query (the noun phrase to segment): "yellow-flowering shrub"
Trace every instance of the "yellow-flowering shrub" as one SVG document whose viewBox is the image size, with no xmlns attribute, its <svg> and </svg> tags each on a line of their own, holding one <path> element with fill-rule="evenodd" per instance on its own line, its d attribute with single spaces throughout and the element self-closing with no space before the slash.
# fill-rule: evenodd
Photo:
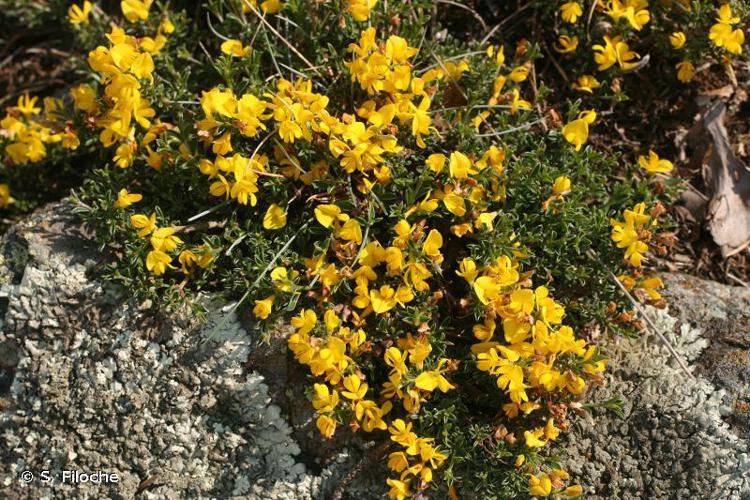
<svg viewBox="0 0 750 500">
<path fill-rule="evenodd" d="M 651 254 L 665 255 L 670 241 L 659 232 L 670 192 L 672 163 L 650 150 L 628 165 L 590 145 L 592 130 L 607 119 L 600 107 L 609 92 L 624 99 L 618 79 L 646 70 L 641 42 L 657 57 L 680 58 L 677 79 L 689 82 L 699 57 L 718 57 L 726 64 L 743 52 L 743 38 L 735 6 L 708 7 L 706 2 L 613 0 L 588 7 L 579 2 L 546 2 L 535 15 L 562 21 L 541 40 L 489 38 L 484 43 L 460 41 L 448 15 L 434 12 L 435 2 L 209 0 L 193 3 L 123 0 L 118 12 L 87 1 L 65 5 L 65 18 L 87 53 L 80 73 L 63 100 L 47 99 L 43 115 L 35 97 L 23 96 L 1 122 L 5 172 L 47 159 L 50 147 L 70 149 L 94 165 L 77 197 L 80 214 L 97 230 L 97 237 L 118 256 L 107 274 L 140 295 L 158 297 L 167 307 L 201 289 L 223 293 L 251 315 L 260 333 L 280 332 L 310 382 L 308 391 L 321 439 L 354 433 L 389 444 L 381 460 L 389 470 L 389 497 L 400 499 L 425 491 L 457 497 L 579 496 L 582 490 L 557 463 L 555 442 L 580 410 L 588 387 L 602 382 L 607 360 L 585 334 L 593 324 L 622 330 L 626 302 L 609 278 L 609 269 L 642 300 L 660 305 L 660 280 L 647 272 Z M 543 44 L 554 49 L 569 82 L 542 82 L 536 68 Z M 6 184 L 0 187 L 0 207 L 13 202 Z M 699 43 L 699 29 L 710 25 L 707 36 Z"/>
</svg>

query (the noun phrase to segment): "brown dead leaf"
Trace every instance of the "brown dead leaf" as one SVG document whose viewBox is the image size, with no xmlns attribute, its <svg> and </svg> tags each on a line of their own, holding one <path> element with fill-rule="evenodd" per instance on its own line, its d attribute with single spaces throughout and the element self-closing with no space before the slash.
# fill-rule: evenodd
<svg viewBox="0 0 750 500">
<path fill-rule="evenodd" d="M 701 126 L 708 142 L 708 153 L 704 158 L 702 172 L 706 184 L 711 190 L 707 216 L 711 234 L 716 244 L 720 246 L 724 257 L 731 256 L 745 248 L 750 242 L 750 171 L 733 153 L 723 121 L 726 109 L 724 103 L 718 102 L 711 107 L 703 117 Z"/>
</svg>

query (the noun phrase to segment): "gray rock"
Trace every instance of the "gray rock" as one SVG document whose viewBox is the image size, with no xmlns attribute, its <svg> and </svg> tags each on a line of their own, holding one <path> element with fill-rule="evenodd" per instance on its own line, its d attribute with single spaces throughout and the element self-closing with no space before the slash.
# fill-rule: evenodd
<svg viewBox="0 0 750 500">
<path fill-rule="evenodd" d="M 117 289 L 89 277 L 100 258 L 93 245 L 78 233 L 78 222 L 65 202 L 39 212 L 7 234 L 0 249 L 0 296 L 8 298 L 0 338 L 0 442 L 5 443 L 0 449 L 0 498 L 139 498 L 231 497 L 285 499 L 327 498 L 363 456 L 362 450 L 330 450 L 325 465 L 301 459 L 303 448 L 320 447 L 317 434 L 311 442 L 297 442 L 295 430 L 286 419 L 289 412 L 273 403 L 284 398 L 270 392 L 257 362 L 248 362 L 258 342 L 236 315 L 225 316 L 218 304 L 209 308 L 218 312 L 201 325 L 186 311 L 167 314 L 152 310 L 152 304 L 136 302 Z M 62 483 L 65 470 L 114 473 L 120 478 L 118 484 Z M 372 481 L 352 486 L 350 494 L 363 499 L 381 496 L 383 477 L 374 473 Z M 303 394 L 294 413 L 307 412 L 306 422 L 312 420 Z M 26 484 L 20 479 L 24 470 L 34 473 L 34 480 Z M 47 469 L 55 480 L 44 483 L 40 476 Z"/>
<path fill-rule="evenodd" d="M 739 427 L 730 427 L 725 418 L 730 376 L 720 370 L 710 368 L 707 358 L 722 340 L 715 333 L 717 321 L 727 321 L 725 329 L 737 333 L 741 323 L 736 323 L 737 315 L 748 311 L 747 291 L 680 275 L 664 276 L 671 312 L 648 308 L 651 317 L 689 364 L 694 380 L 684 374 L 654 333 L 647 333 L 636 339 L 608 338 L 598 341 L 610 359 L 605 385 L 594 390 L 590 399 L 603 401 L 618 397 L 625 400 L 623 419 L 607 411 L 597 409 L 593 419 L 579 419 L 564 445 L 572 471 L 591 498 L 714 498 L 719 499 L 750 498 L 750 468 L 747 462 L 748 445 Z"/>
</svg>

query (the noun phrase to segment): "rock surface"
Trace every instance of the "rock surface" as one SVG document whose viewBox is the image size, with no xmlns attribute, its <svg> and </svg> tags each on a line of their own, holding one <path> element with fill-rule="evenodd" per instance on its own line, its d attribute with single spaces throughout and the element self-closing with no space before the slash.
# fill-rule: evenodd
<svg viewBox="0 0 750 500">
<path fill-rule="evenodd" d="M 741 411 L 742 394 L 748 397 L 748 350 L 744 346 L 750 336 L 747 326 L 750 298 L 748 290 L 706 281 L 685 275 L 666 275 L 664 279 L 671 312 L 649 309 L 651 317 L 683 358 L 688 360 L 693 379 L 684 373 L 655 334 L 649 333 L 634 340 L 623 338 L 600 340 L 610 359 L 605 384 L 591 395 L 594 400 L 622 399 L 624 403 L 622 419 L 604 410 L 595 411 L 593 419 L 582 419 L 577 422 L 566 444 L 570 470 L 585 487 L 591 498 L 704 498 L 727 499 L 750 498 L 750 461 L 746 431 L 747 415 Z"/>
<path fill-rule="evenodd" d="M 59 204 L 37 214 L 5 236 L 0 265 L 0 315 L 0 397 L 2 402 L 0 450 L 0 498 L 134 498 L 235 497 L 295 499 L 328 497 L 359 458 L 343 452 L 330 457 L 326 466 L 312 472 L 301 460 L 301 449 L 279 407 L 273 403 L 263 376 L 245 367 L 256 342 L 236 318 L 215 305 L 216 315 L 201 326 L 187 315 L 155 315 L 147 304 L 138 304 L 116 289 L 86 276 L 97 265 L 97 255 L 90 243 L 76 233 L 77 224 L 68 205 Z M 118 474 L 118 484 L 63 484 L 65 470 L 93 473 L 99 471 Z M 21 479 L 24 470 L 35 475 L 28 484 Z M 49 470 L 52 482 L 41 475 Z"/>
<path fill-rule="evenodd" d="M 287 499 L 332 498 L 346 484 L 345 498 L 383 498 L 383 471 L 367 459 L 369 445 L 355 441 L 348 450 L 320 444 L 305 396 L 293 375 L 282 338 L 260 346 L 256 334 L 242 319 L 222 311 L 221 303 L 209 305 L 214 313 L 203 323 L 187 314 L 165 315 L 90 276 L 100 259 L 92 244 L 77 232 L 78 225 L 67 204 L 55 204 L 5 234 L 0 250 L 0 457 L 0 498 L 176 498 L 191 497 Z M 746 291 L 678 275 L 665 277 L 673 315 L 652 310 L 656 320 L 689 363 L 696 379 L 688 379 L 654 336 L 600 340 L 611 357 L 606 383 L 592 397 L 603 401 L 620 396 L 625 403 L 622 420 L 604 409 L 579 420 L 561 448 L 568 451 L 567 465 L 593 498 L 750 498 L 750 459 L 748 455 L 748 347 L 750 343 L 750 294 Z M 64 470 L 117 473 L 118 484 L 62 484 Z M 29 483 L 20 480 L 25 470 L 35 475 Z M 54 481 L 44 482 L 40 472 L 49 470 Z"/>
</svg>

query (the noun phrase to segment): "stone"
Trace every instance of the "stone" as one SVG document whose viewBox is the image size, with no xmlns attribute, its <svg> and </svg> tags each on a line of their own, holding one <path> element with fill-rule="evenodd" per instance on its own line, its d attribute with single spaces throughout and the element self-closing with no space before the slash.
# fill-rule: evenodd
<svg viewBox="0 0 750 500">
<path fill-rule="evenodd" d="M 2 239 L 0 254 L 17 256 L 0 262 L 0 294 L 8 299 L 0 342 L 0 397 L 4 402 L 0 416 L 0 447 L 2 498 L 140 498 L 229 497 L 233 495 L 263 499 L 327 498 L 363 455 L 359 450 L 334 450 L 328 466 L 316 466 L 314 473 L 300 457 L 303 448 L 286 418 L 286 412 L 274 403 L 264 378 L 248 360 L 259 339 L 233 314 L 222 312 L 223 303 L 210 308 L 216 312 L 201 326 L 188 311 L 154 314 L 153 304 L 137 303 L 124 292 L 90 277 L 100 257 L 93 243 L 80 236 L 79 222 L 66 202 L 51 205 L 14 228 Z M 118 484 L 61 484 L 63 470 L 118 473 Z M 351 489 L 358 498 L 382 497 L 384 482 L 382 475 Z M 37 474 L 49 469 L 57 481 L 47 484 L 37 480 L 27 484 L 19 479 L 25 469 Z M 215 299 L 204 297 L 208 305 Z"/>
<path fill-rule="evenodd" d="M 733 425 L 732 413 L 726 414 L 727 401 L 734 401 L 731 391 L 747 391 L 738 385 L 746 366 L 742 363 L 726 370 L 722 356 L 710 355 L 727 343 L 727 335 L 737 338 L 737 327 L 750 309 L 747 290 L 676 274 L 663 276 L 670 310 L 648 309 L 648 313 L 683 358 L 688 361 L 693 378 L 684 373 L 655 334 L 649 331 L 635 339 L 605 336 L 598 343 L 610 359 L 604 385 L 591 392 L 590 399 L 604 401 L 619 397 L 625 402 L 623 419 L 604 409 L 595 410 L 594 419 L 578 419 L 571 433 L 566 436 L 562 447 L 568 452 L 565 462 L 581 464 L 572 471 L 590 498 L 696 498 L 737 499 L 750 497 L 750 468 L 743 458 L 748 448 L 746 429 L 741 425 Z M 587 456 L 595 456 L 595 461 L 586 461 Z M 601 465 L 607 473 L 601 474 Z"/>
</svg>

